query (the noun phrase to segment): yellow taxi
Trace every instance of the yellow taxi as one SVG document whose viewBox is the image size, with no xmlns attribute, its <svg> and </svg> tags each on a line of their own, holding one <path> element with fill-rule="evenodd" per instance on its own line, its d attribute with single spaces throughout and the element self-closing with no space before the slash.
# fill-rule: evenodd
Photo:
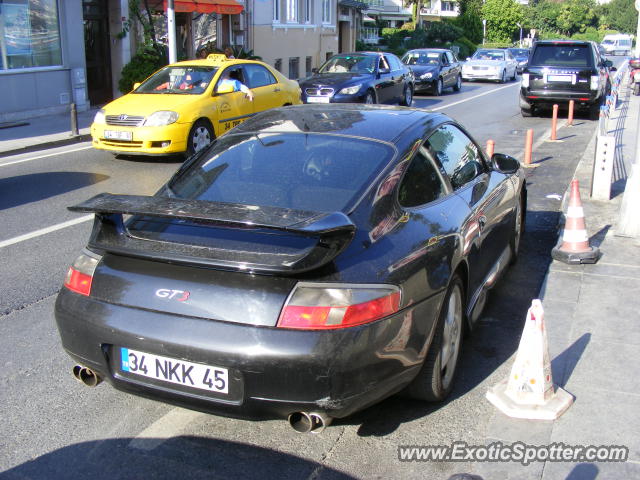
<svg viewBox="0 0 640 480">
<path fill-rule="evenodd" d="M 279 72 L 263 62 L 240 59 L 227 59 L 225 55 L 211 54 L 206 59 L 185 61 L 166 66 L 141 83 L 134 85 L 133 91 L 108 104 L 96 114 L 91 127 L 92 142 L 95 148 L 117 153 L 154 155 L 185 154 L 190 155 L 204 148 L 214 139 L 255 114 L 271 108 L 301 103 L 299 83 L 285 77 Z"/>
</svg>

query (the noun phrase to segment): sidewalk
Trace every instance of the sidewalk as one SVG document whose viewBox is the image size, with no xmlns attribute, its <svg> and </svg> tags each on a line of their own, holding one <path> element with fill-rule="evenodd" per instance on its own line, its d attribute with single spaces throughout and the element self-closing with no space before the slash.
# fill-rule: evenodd
<svg viewBox="0 0 640 480">
<path fill-rule="evenodd" d="M 591 246 L 599 246 L 602 256 L 596 265 L 569 265 L 556 261 L 551 263 L 540 294 L 544 307 L 554 382 L 575 396 L 575 402 L 564 415 L 554 422 L 511 419 L 496 410 L 489 424 L 486 444 L 501 441 L 505 446 L 517 441 L 532 445 L 549 445 L 560 442 L 573 446 L 626 446 L 630 450 L 627 463 L 567 463 L 537 462 L 525 467 L 517 463 L 477 463 L 477 472 L 485 479 L 544 479 L 599 480 L 629 478 L 640 478 L 640 400 L 640 363 L 637 352 L 640 344 L 640 239 L 615 236 L 625 182 L 635 158 L 640 106 L 640 98 L 622 89 L 617 111 L 613 112 L 608 125 L 609 135 L 616 135 L 616 149 L 611 201 L 593 201 L 589 197 L 596 142 L 593 138 L 576 170 Z M 512 366 L 512 358 L 506 367 Z"/>
<path fill-rule="evenodd" d="M 55 146 L 62 145 L 90 140 L 90 126 L 97 110 L 95 108 L 77 114 L 78 136 L 71 136 L 71 117 L 69 113 L 39 117 L 27 120 L 7 123 L 0 123 L 0 157 L 18 153 L 49 148 Z"/>
</svg>

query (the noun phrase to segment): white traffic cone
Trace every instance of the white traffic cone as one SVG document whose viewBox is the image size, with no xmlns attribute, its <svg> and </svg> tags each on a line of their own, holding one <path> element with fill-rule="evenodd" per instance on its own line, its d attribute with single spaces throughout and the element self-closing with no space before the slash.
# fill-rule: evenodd
<svg viewBox="0 0 640 480">
<path fill-rule="evenodd" d="M 544 312 L 541 301 L 537 299 L 532 301 L 532 305 L 527 313 L 527 318 L 514 363 L 509 378 L 492 387 L 486 394 L 487 399 L 506 415 L 517 418 L 545 420 L 554 420 L 567 410 L 573 401 L 573 396 L 553 383 L 544 318 Z"/>
</svg>

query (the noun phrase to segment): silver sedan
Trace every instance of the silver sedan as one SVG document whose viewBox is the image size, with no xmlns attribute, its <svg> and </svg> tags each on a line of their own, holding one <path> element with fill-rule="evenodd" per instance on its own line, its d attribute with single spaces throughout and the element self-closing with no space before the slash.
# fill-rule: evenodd
<svg viewBox="0 0 640 480">
<path fill-rule="evenodd" d="M 478 49 L 472 57 L 467 59 L 462 68 L 462 76 L 464 81 L 481 80 L 495 80 L 499 82 L 505 83 L 508 79 L 515 80 L 517 73 L 517 68 L 518 62 L 508 50 L 498 49 Z"/>
</svg>

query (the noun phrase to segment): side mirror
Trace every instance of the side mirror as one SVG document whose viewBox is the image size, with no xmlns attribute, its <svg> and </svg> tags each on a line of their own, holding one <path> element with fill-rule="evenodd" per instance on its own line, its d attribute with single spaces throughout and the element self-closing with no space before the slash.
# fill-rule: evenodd
<svg viewBox="0 0 640 480">
<path fill-rule="evenodd" d="M 141 84 L 141 82 L 137 82 L 133 84 L 133 86 L 132 91 L 137 89 Z"/>
<path fill-rule="evenodd" d="M 604 66 L 611 69 L 613 66 L 613 62 L 609 60 L 604 60 L 603 65 L 604 63 Z"/>
<path fill-rule="evenodd" d="M 234 86 L 231 84 L 227 83 L 227 84 L 220 85 L 218 86 L 216 91 L 218 94 L 222 94 L 231 93 L 234 91 Z"/>
<path fill-rule="evenodd" d="M 471 59 L 472 58 L 468 57 L 467 56 L 466 61 L 470 61 Z"/>
<path fill-rule="evenodd" d="M 520 162 L 515 158 L 505 154 L 495 153 L 491 158 L 491 163 L 492 169 L 501 173 L 510 174 L 516 173 L 520 167 Z"/>
</svg>

